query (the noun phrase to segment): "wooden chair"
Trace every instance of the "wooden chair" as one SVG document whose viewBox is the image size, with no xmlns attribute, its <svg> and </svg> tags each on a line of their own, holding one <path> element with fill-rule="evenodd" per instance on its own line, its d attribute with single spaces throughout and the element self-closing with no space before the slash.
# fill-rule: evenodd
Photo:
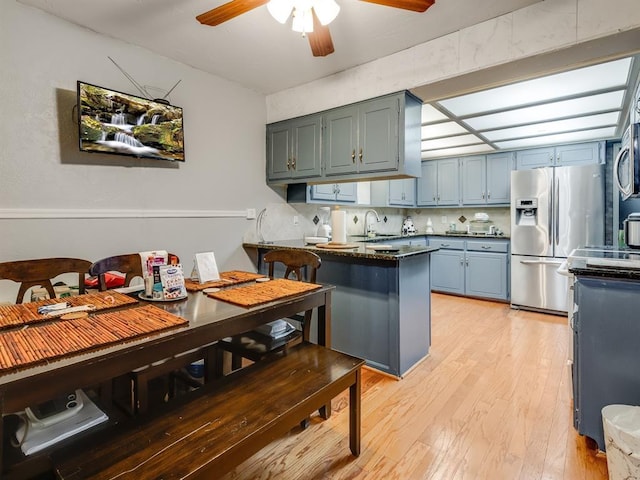
<svg viewBox="0 0 640 480">
<path fill-rule="evenodd" d="M 78 286 L 80 295 L 85 292 L 85 276 L 89 271 L 91 265 L 91 261 L 74 258 L 44 258 L 42 259 L 26 260 L 0 263 L 0 279 L 11 280 L 20 284 L 16 300 L 18 304 L 23 302 L 25 293 L 32 287 L 40 286 L 45 288 L 49 294 L 50 298 L 56 298 L 56 296 L 51 280 L 59 275 L 69 273 L 78 273 Z"/>
<path fill-rule="evenodd" d="M 153 379 L 164 376 L 171 377 L 171 385 L 166 385 L 169 397 L 173 396 L 174 389 L 173 380 L 179 379 L 189 382 L 188 376 L 176 375 L 177 371 L 186 366 L 201 359 L 205 359 L 205 383 L 209 377 L 207 365 L 212 363 L 213 353 L 208 345 L 202 348 L 185 352 L 139 368 L 129 373 L 130 391 L 127 408 L 133 414 L 147 412 L 149 404 L 149 382 Z M 90 275 L 99 277 L 98 283 L 100 292 L 106 290 L 105 273 L 113 271 L 125 274 L 125 287 L 129 286 L 134 278 L 143 276 L 142 263 L 139 253 L 133 253 L 104 258 L 93 263 L 89 269 Z M 177 255 L 169 254 L 169 258 L 174 257 L 179 261 Z M 190 382 L 190 386 L 196 386 L 195 382 Z"/>
<path fill-rule="evenodd" d="M 240 335 L 226 338 L 218 342 L 216 348 L 216 355 L 215 372 L 216 376 L 221 376 L 223 372 L 223 351 L 228 351 L 232 354 L 231 371 L 241 368 L 243 357 L 254 362 L 263 360 L 267 356 L 286 350 L 290 346 L 300 342 L 309 340 L 311 317 L 312 312 L 308 311 L 291 318 L 301 324 L 301 328 L 283 338 L 275 339 L 255 331 L 246 332 Z M 304 250 L 273 250 L 264 255 L 264 262 L 268 264 L 268 274 L 270 278 L 274 278 L 275 267 L 278 263 L 285 267 L 284 278 L 290 278 L 294 275 L 296 280 L 316 283 L 317 270 L 321 267 L 321 259 L 317 254 Z"/>
</svg>

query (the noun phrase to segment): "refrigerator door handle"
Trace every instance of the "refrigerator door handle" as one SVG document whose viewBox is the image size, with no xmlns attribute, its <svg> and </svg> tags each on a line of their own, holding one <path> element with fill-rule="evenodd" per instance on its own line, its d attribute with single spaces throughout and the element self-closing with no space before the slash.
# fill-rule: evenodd
<svg viewBox="0 0 640 480">
<path fill-rule="evenodd" d="M 555 245 L 557 246 L 559 243 L 559 214 L 560 192 L 560 182 L 559 178 L 555 178 L 556 185 L 555 186 L 555 197 L 554 202 L 555 210 L 554 214 L 555 226 L 554 230 L 555 238 Z"/>
<path fill-rule="evenodd" d="M 559 266 L 563 263 L 562 261 L 546 260 L 520 260 L 520 263 L 524 265 L 555 265 Z"/>
<path fill-rule="evenodd" d="M 553 195 L 554 191 L 553 186 L 553 179 L 548 188 L 549 195 L 550 199 L 548 203 L 548 244 L 550 247 L 553 243 L 553 208 L 554 200 Z M 552 175 L 552 180 L 554 177 Z"/>
<path fill-rule="evenodd" d="M 632 187 L 631 183 L 626 187 L 622 187 L 619 176 L 619 164 L 622 159 L 624 155 L 629 153 L 629 146 L 625 146 L 625 147 L 621 149 L 616 157 L 614 164 L 613 171 L 615 181 L 619 190 L 623 195 L 624 199 L 628 198 L 632 193 Z"/>
</svg>

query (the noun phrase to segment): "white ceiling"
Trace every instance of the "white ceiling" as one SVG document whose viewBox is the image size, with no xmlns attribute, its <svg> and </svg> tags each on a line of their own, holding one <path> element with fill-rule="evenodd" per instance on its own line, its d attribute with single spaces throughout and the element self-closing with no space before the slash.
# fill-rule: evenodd
<svg viewBox="0 0 640 480">
<path fill-rule="evenodd" d="M 355 0 L 337 0 L 341 7 L 340 15 L 329 25 L 336 52 L 326 57 L 313 57 L 307 40 L 291 30 L 290 23 L 282 26 L 272 18 L 264 5 L 216 27 L 204 26 L 195 19 L 197 15 L 223 4 L 223 0 L 19 0 L 23 4 L 33 6 L 94 31 L 129 42 L 183 63 L 238 83 L 259 92 L 268 94 L 306 83 L 397 52 L 478 23 L 523 8 L 540 0 L 482 0 L 481 4 L 464 0 L 439 0 L 424 13 L 417 13 Z"/>
</svg>

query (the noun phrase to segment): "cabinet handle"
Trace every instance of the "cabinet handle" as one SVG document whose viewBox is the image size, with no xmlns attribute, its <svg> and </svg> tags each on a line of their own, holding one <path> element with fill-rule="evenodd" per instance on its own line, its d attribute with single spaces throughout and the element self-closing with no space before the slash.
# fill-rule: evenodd
<svg viewBox="0 0 640 480">
<path fill-rule="evenodd" d="M 435 194 L 433 197 L 433 201 L 436 201 L 436 197 Z"/>
<path fill-rule="evenodd" d="M 337 183 L 335 187 L 336 191 L 335 193 L 338 194 L 340 193 L 340 187 Z"/>
<path fill-rule="evenodd" d="M 359 151 L 359 159 L 362 164 L 363 158 L 363 153 L 362 146 Z"/>
<path fill-rule="evenodd" d="M 355 158 L 356 152 L 355 154 L 355 150 L 356 149 L 352 150 L 352 156 L 351 154 L 352 162 L 353 163 L 355 163 Z"/>
<path fill-rule="evenodd" d="M 337 188 L 338 188 L 337 184 L 334 184 L 333 187 L 332 191 L 334 195 L 335 194 L 337 193 Z"/>
<path fill-rule="evenodd" d="M 449 247 L 450 245 L 451 244 L 446 244 L 442 243 L 441 246 L 442 247 Z"/>
<path fill-rule="evenodd" d="M 482 245 L 481 248 L 487 250 L 493 248 L 490 246 L 486 245 Z"/>
<path fill-rule="evenodd" d="M 437 197 L 437 200 L 440 201 L 440 195 L 438 193 Z"/>
<path fill-rule="evenodd" d="M 483 200 L 485 198 L 485 194 L 486 193 L 482 192 L 481 197 Z"/>
<path fill-rule="evenodd" d="M 464 258 L 462 257 L 460 257 L 460 265 L 464 265 Z"/>
<path fill-rule="evenodd" d="M 470 265 L 469 264 L 469 260 L 467 256 L 465 263 L 466 263 L 466 266 Z"/>
<path fill-rule="evenodd" d="M 287 161 L 287 170 L 291 170 L 291 159 L 290 157 Z"/>
<path fill-rule="evenodd" d="M 487 194 L 487 199 L 490 199 L 491 195 L 490 191 L 488 191 Z"/>
<path fill-rule="evenodd" d="M 296 160 L 294 156 L 292 159 L 292 169 L 295 170 L 296 168 Z"/>
</svg>

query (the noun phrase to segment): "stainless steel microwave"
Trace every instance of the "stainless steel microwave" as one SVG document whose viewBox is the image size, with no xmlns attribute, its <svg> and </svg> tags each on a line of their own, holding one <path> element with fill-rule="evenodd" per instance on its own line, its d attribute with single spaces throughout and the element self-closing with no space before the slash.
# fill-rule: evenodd
<svg viewBox="0 0 640 480">
<path fill-rule="evenodd" d="M 623 200 L 633 197 L 640 197 L 640 123 L 634 123 L 629 126 L 623 135 L 621 148 L 615 160 L 613 172 L 617 186 L 622 196 Z"/>
</svg>

